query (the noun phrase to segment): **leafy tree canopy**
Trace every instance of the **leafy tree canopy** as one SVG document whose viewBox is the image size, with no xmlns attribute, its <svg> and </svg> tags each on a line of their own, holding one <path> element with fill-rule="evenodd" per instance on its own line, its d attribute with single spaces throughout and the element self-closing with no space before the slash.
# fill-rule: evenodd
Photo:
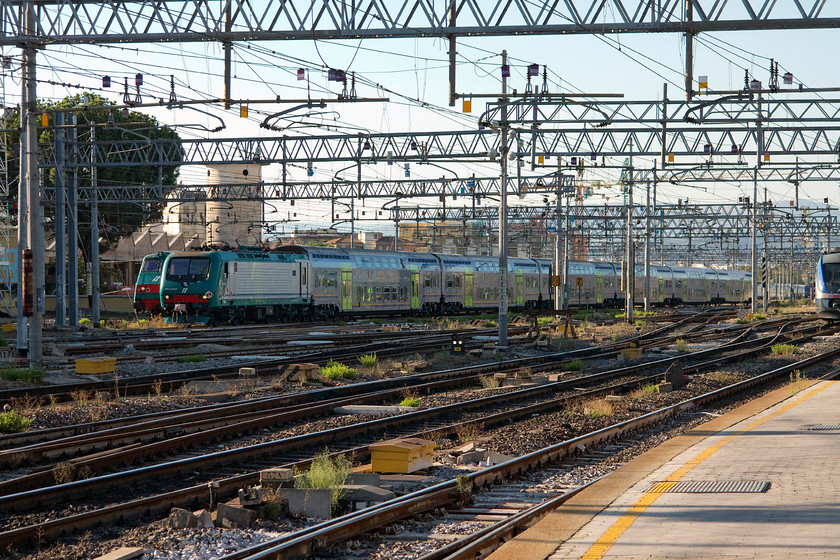
<svg viewBox="0 0 840 560">
<path fill-rule="evenodd" d="M 179 139 L 177 133 L 166 125 L 162 125 L 155 117 L 131 110 L 124 116 L 121 109 L 99 108 L 85 110 L 65 113 L 65 125 L 72 124 L 72 115 L 76 115 L 76 133 L 80 143 L 90 142 L 91 123 L 96 123 L 96 142 L 131 140 Z M 100 236 L 103 251 L 116 244 L 120 238 L 129 235 L 147 223 L 160 220 L 163 207 L 162 203 L 146 203 L 123 200 L 118 203 L 100 201 L 99 210 Z M 175 185 L 178 175 L 178 165 L 163 166 L 160 170 L 155 165 L 128 167 L 102 167 L 97 169 L 97 183 L 100 187 L 151 184 L 157 184 L 160 171 L 162 185 Z M 105 107 L 116 105 L 112 101 L 93 93 L 73 95 L 57 102 L 47 101 L 39 102 L 39 107 L 49 115 L 49 126 L 39 130 L 39 142 L 42 153 L 41 161 L 54 161 L 55 135 L 55 114 L 48 111 L 62 108 Z M 13 201 L 17 199 L 20 150 L 20 115 L 17 109 L 8 124 L 9 128 L 18 130 L 8 134 L 6 144 L 8 148 L 7 161 L 10 181 L 9 198 Z M 90 247 L 90 213 L 87 205 L 79 204 L 80 241 L 85 249 Z M 77 188 L 89 188 L 91 184 L 90 167 L 78 168 L 77 179 Z M 53 185 L 55 181 L 55 169 L 42 169 L 44 184 Z M 48 223 L 53 215 L 53 208 L 47 205 L 45 212 Z M 65 141 L 68 148 L 73 130 L 67 128 Z M 73 153 L 69 149 L 65 159 L 70 163 Z"/>
</svg>

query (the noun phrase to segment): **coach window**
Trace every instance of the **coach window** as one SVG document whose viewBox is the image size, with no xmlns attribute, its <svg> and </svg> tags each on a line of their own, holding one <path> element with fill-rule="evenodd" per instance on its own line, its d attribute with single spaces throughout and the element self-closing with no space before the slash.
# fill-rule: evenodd
<svg viewBox="0 0 840 560">
<path fill-rule="evenodd" d="M 450 288 L 454 287 L 453 286 L 453 280 L 452 275 L 448 274 L 446 276 L 447 287 Z"/>
<path fill-rule="evenodd" d="M 460 275 L 456 275 L 454 278 L 454 284 L 456 288 L 460 288 L 462 284 Z"/>
<path fill-rule="evenodd" d="M 332 287 L 336 286 L 336 273 L 332 272 L 328 272 L 326 278 L 326 285 Z"/>
<path fill-rule="evenodd" d="M 425 287 L 429 288 L 432 284 L 431 285 L 432 280 L 430 275 L 429 274 L 425 274 L 427 275 L 424 275 L 424 283 Z"/>
</svg>

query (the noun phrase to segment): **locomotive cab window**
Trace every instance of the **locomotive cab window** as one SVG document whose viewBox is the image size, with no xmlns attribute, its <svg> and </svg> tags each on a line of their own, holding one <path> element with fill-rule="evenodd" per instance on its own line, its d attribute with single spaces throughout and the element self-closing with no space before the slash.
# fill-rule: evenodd
<svg viewBox="0 0 840 560">
<path fill-rule="evenodd" d="M 181 282 L 198 282 L 206 280 L 209 276 L 210 266 L 210 260 L 206 258 L 177 257 L 170 259 L 166 275 L 166 279 L 170 281 Z"/>
<path fill-rule="evenodd" d="M 146 259 L 143 263 L 142 272 L 146 272 L 151 273 L 159 272 L 161 269 L 161 259 Z"/>
</svg>

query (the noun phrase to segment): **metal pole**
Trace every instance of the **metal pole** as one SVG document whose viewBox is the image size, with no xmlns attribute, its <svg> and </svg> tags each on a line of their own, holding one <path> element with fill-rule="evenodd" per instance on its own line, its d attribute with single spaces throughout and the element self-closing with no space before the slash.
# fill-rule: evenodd
<svg viewBox="0 0 840 560">
<path fill-rule="evenodd" d="M 68 178 L 67 190 L 68 206 L 68 241 L 67 245 L 68 269 L 68 321 L 71 326 L 77 326 L 79 319 L 79 311 L 78 242 L 78 206 L 77 191 L 78 167 L 74 165 Z M 71 117 L 72 128 L 70 133 L 71 151 L 73 163 L 78 163 L 79 159 L 77 136 L 77 116 L 75 112 Z"/>
<path fill-rule="evenodd" d="M 29 135 L 23 132 L 20 136 L 20 159 L 19 166 L 20 170 L 18 188 L 18 246 L 16 260 L 16 268 L 18 272 L 18 278 L 16 296 L 17 303 L 16 308 L 16 320 L 17 324 L 16 337 L 16 347 L 19 355 L 23 356 L 28 349 L 29 340 L 28 331 L 28 319 L 24 314 L 23 304 L 24 300 L 23 273 L 23 252 L 30 247 L 28 223 L 28 190 L 23 179 L 28 175 L 28 145 Z M 23 130 L 28 125 L 29 117 L 24 107 L 20 114 L 21 126 Z M 21 96 L 23 100 L 27 100 L 27 82 L 25 79 L 21 85 L 22 89 Z M 22 73 L 26 74 L 26 60 L 22 60 Z M 28 14 L 28 5 L 24 8 Z"/>
<path fill-rule="evenodd" d="M 791 230 L 790 251 L 790 270 L 789 274 L 790 284 L 790 303 L 793 304 L 794 302 L 794 241 L 793 230 Z"/>
<path fill-rule="evenodd" d="M 757 310 L 757 298 L 758 292 L 757 288 L 758 276 L 757 264 L 758 266 L 757 251 L 757 187 L 758 165 L 754 169 L 754 187 L 752 205 L 751 228 L 751 251 L 752 255 L 751 270 L 752 274 L 751 299 L 751 312 L 754 314 Z"/>
<path fill-rule="evenodd" d="M 555 246 L 554 272 L 559 281 L 561 275 L 560 271 L 562 262 L 561 255 L 561 227 L 562 223 L 561 202 L 561 194 L 560 175 L 558 171 L 558 181 L 556 193 L 556 203 Z M 555 310 L 563 310 L 562 284 L 558 286 L 556 286 L 555 299 Z"/>
<path fill-rule="evenodd" d="M 757 199 L 757 185 L 758 171 L 761 164 L 761 155 L 763 151 L 763 143 L 761 113 L 761 94 L 759 91 L 758 96 L 758 106 L 756 126 L 756 164 L 754 170 L 754 184 L 751 231 L 752 259 L 751 272 L 752 270 L 751 311 L 754 314 L 757 310 L 757 298 L 758 294 L 757 285 Z"/>
<path fill-rule="evenodd" d="M 395 207 L 396 211 L 395 218 L 395 226 L 394 249 L 395 251 L 399 251 L 399 237 L 400 233 L 399 220 L 399 207 L 398 202 Z"/>
<path fill-rule="evenodd" d="M 90 252 L 91 276 L 91 311 L 93 324 L 98 326 L 100 319 L 100 278 L 99 245 L 98 206 L 98 182 L 95 149 L 95 123 L 91 121 L 91 222 L 90 226 L 91 230 L 91 248 Z"/>
<path fill-rule="evenodd" d="M 763 219 L 763 243 L 764 253 L 766 256 L 766 265 L 767 273 L 763 283 L 762 298 L 763 298 L 762 305 L 763 312 L 766 313 L 768 309 L 768 302 L 770 298 L 770 272 L 771 267 L 770 258 L 771 255 L 768 249 L 769 244 L 768 240 L 769 220 L 769 208 L 767 196 L 767 189 L 765 185 L 764 192 Z"/>
<path fill-rule="evenodd" d="M 508 299 L 507 227 L 507 179 L 508 133 L 506 98 L 502 97 L 500 100 L 502 104 L 501 123 L 501 142 L 499 155 L 501 168 L 499 214 L 498 218 L 499 224 L 499 306 L 498 329 L 498 344 L 503 347 L 507 345 Z M 503 73 L 502 80 L 502 94 L 507 93 L 507 86 L 508 80 Z M 502 50 L 502 67 L 507 66 L 507 51 Z"/>
<path fill-rule="evenodd" d="M 449 106 L 455 106 L 456 98 L 456 57 L 457 53 L 456 48 L 456 36 L 454 33 L 449 36 Z M 449 11 L 450 21 L 450 26 L 454 29 L 456 25 L 457 5 L 456 0 L 452 0 Z"/>
<path fill-rule="evenodd" d="M 693 2 L 687 0 L 684 4 L 685 8 L 685 21 L 688 25 L 685 34 L 686 47 L 685 76 L 685 82 L 686 100 L 691 101 L 693 94 L 693 42 L 694 32 L 690 27 L 693 17 Z"/>
<path fill-rule="evenodd" d="M 55 277 L 56 284 L 55 293 L 55 326 L 64 326 L 66 322 L 66 217 L 64 168 L 65 160 L 65 131 L 63 127 L 65 123 L 65 114 L 59 111 L 55 115 L 55 164 L 55 226 L 56 246 Z"/>
<path fill-rule="evenodd" d="M 569 245 L 571 201 L 570 196 L 566 195 L 566 201 L 564 218 L 563 239 L 563 263 L 561 283 L 562 295 L 562 309 L 566 310 L 569 306 L 568 287 L 569 257 Z"/>
<path fill-rule="evenodd" d="M 650 310 L 650 222 L 651 184 L 647 181 L 646 192 L 646 204 L 645 235 L 644 264 L 644 311 L 647 312 Z M 655 175 L 655 166 L 654 173 Z"/>
<path fill-rule="evenodd" d="M 29 319 L 29 343 L 28 356 L 31 367 L 40 367 L 42 360 L 42 329 L 44 309 L 44 265 L 45 259 L 44 236 L 40 198 L 40 171 L 38 163 L 37 102 L 36 80 L 37 76 L 36 47 L 34 43 L 26 43 L 23 50 L 24 79 L 23 84 L 25 95 L 21 115 L 26 115 L 25 133 L 27 137 L 26 153 L 20 154 L 28 160 L 26 174 L 27 205 L 26 226 L 28 230 L 29 247 L 32 252 L 32 262 L 31 285 L 26 288 L 32 298 L 32 315 Z M 24 7 L 24 18 L 28 36 L 34 36 L 36 19 L 34 2 L 27 2 Z"/>
<path fill-rule="evenodd" d="M 634 310 L 635 270 L 635 260 L 633 242 L 633 218 L 632 214 L 633 202 L 633 173 L 632 150 L 632 141 L 631 139 L 628 172 L 628 200 L 627 211 L 626 232 L 627 236 L 626 243 L 626 293 L 625 298 L 626 314 L 625 312 L 627 322 L 631 324 L 634 320 L 633 314 Z"/>
</svg>

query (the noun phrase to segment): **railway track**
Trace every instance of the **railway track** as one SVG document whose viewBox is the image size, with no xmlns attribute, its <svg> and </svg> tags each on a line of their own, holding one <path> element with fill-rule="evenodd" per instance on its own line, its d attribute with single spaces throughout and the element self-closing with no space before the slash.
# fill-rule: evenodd
<svg viewBox="0 0 840 560">
<path fill-rule="evenodd" d="M 775 369 L 748 380 L 684 400 L 675 404 L 545 448 L 465 476 L 468 482 L 452 480 L 378 505 L 309 527 L 297 533 L 224 556 L 219 560 L 289 560 L 303 558 L 369 532 L 378 530 L 393 522 L 444 507 L 470 514 L 478 515 L 493 510 L 500 519 L 477 532 L 452 542 L 432 553 L 422 556 L 419 560 L 470 560 L 488 554 L 502 542 L 555 509 L 595 480 L 576 485 L 538 503 L 527 503 L 517 491 L 523 478 L 550 477 L 565 469 L 557 464 L 565 459 L 570 464 L 589 458 L 597 460 L 621 450 L 638 441 L 640 431 L 653 426 L 688 410 L 698 409 L 727 398 L 731 398 L 799 370 L 840 355 L 840 350 L 833 351 Z M 467 483 L 472 490 L 488 488 L 488 492 L 479 494 L 479 504 L 466 509 L 457 507 L 463 499 L 463 488 Z M 506 500 L 512 494 L 519 496 L 519 503 L 513 504 Z M 840 374 L 836 369 L 824 378 L 832 378 Z M 580 449 L 588 449 L 589 455 L 580 457 Z M 498 508 L 499 501 L 506 507 Z"/>
<path fill-rule="evenodd" d="M 184 383 L 194 380 L 237 377 L 241 367 L 253 367 L 259 375 L 276 372 L 276 366 L 304 361 L 322 365 L 331 360 L 355 360 L 358 356 L 369 353 L 375 353 L 382 358 L 448 349 L 451 344 L 451 332 L 431 332 L 419 337 L 391 337 L 381 341 L 336 345 L 331 348 L 325 348 L 320 345 L 310 347 L 309 352 L 289 356 L 287 352 L 273 359 L 246 360 L 230 365 L 215 365 L 176 372 L 162 373 L 122 378 L 119 382 L 120 395 L 146 395 L 159 390 L 166 392 L 180 389 Z M 51 400 L 58 402 L 72 400 L 72 393 L 79 391 L 97 392 L 114 390 L 115 381 L 112 376 L 101 380 L 14 389 L 0 391 L 0 404 L 10 403 L 12 399 L 27 398 L 39 398 L 42 404 Z M 487 328 L 461 333 L 466 341 L 495 332 Z M 527 327 L 513 327 L 511 335 L 521 334 L 526 331 Z M 264 348 L 260 353 L 267 355 L 273 350 Z"/>
<path fill-rule="evenodd" d="M 502 396 L 472 401 L 469 406 L 483 412 L 464 419 L 465 403 L 443 407 L 435 411 L 425 411 L 348 426 L 317 435 L 300 436 L 287 441 L 272 442 L 213 454 L 216 459 L 209 459 L 207 455 L 197 458 L 185 458 L 162 465 L 109 474 L 91 479 L 3 497 L 0 502 L 4 510 L 21 509 L 42 503 L 58 503 L 80 499 L 88 495 L 112 492 L 111 488 L 146 482 L 156 476 L 178 476 L 200 469 L 205 480 L 227 474 L 228 478 L 218 479 L 220 497 L 235 492 L 238 488 L 255 483 L 255 476 L 237 467 L 232 474 L 223 466 L 234 461 L 258 461 L 264 465 L 299 464 L 312 454 L 302 448 L 314 449 L 326 443 L 333 445 L 343 440 L 361 457 L 367 446 L 358 447 L 359 440 L 377 441 L 376 428 L 384 428 L 390 436 L 408 435 L 424 422 L 428 430 L 454 430 L 457 425 L 473 422 L 486 422 L 489 417 L 495 422 L 503 422 L 562 407 L 570 397 L 552 395 L 562 387 L 570 388 L 583 385 L 583 381 L 571 380 L 566 382 L 516 391 Z M 131 517 L 132 511 L 166 511 L 174 503 L 189 504 L 206 496 L 207 489 L 204 483 L 186 489 L 182 488 L 113 506 L 106 506 L 88 514 L 40 523 L 39 532 L 45 538 L 52 538 L 71 527 L 80 527 L 121 517 Z M 662 375 L 657 373 L 624 382 L 605 385 L 587 394 L 593 395 L 624 391 Z M 31 526 L 18 528 L 0 535 L 0 543 L 19 542 L 31 536 Z M 457 410 L 459 416 L 433 420 L 432 416 L 452 413 Z M 514 406 L 502 406 L 498 403 L 515 400 L 527 403 Z M 589 384 L 603 381 L 604 373 L 591 376 Z M 757 344 L 765 347 L 773 339 L 769 337 Z M 625 377 L 628 371 L 617 371 L 612 376 Z M 701 352 L 699 357 L 721 349 Z M 298 454 L 289 455 L 290 448 Z M 575 391 L 575 399 L 582 395 Z M 736 341 L 733 345 L 744 344 Z"/>
<path fill-rule="evenodd" d="M 474 383 L 482 373 L 514 371 L 525 365 L 538 366 L 544 363 L 550 368 L 566 359 L 589 357 L 593 359 L 613 357 L 623 345 L 614 345 L 602 349 L 548 354 L 536 359 L 517 359 L 482 365 L 357 384 L 295 394 L 255 399 L 241 403 L 228 403 L 139 416 L 132 419 L 118 419 L 4 436 L 0 437 L 0 467 L 35 463 L 42 457 L 73 456 L 72 450 L 75 446 L 81 452 L 115 447 L 122 441 L 148 441 L 162 438 L 176 430 L 182 433 L 211 429 L 240 422 L 240 418 L 249 423 L 257 412 L 264 416 L 270 411 L 278 411 L 283 407 L 293 407 L 315 402 L 323 405 L 356 395 L 352 403 L 359 404 L 393 396 L 396 390 L 412 387 L 428 393 L 440 387 Z M 671 341 L 673 337 L 665 337 L 646 343 L 642 347 Z M 719 328 L 710 333 L 695 336 L 696 340 L 721 334 Z M 187 421 L 194 423 L 191 427 L 178 426 Z M 1 451 L 10 447 L 17 447 L 12 451 Z M 127 427 L 137 423 L 135 429 Z"/>
</svg>

